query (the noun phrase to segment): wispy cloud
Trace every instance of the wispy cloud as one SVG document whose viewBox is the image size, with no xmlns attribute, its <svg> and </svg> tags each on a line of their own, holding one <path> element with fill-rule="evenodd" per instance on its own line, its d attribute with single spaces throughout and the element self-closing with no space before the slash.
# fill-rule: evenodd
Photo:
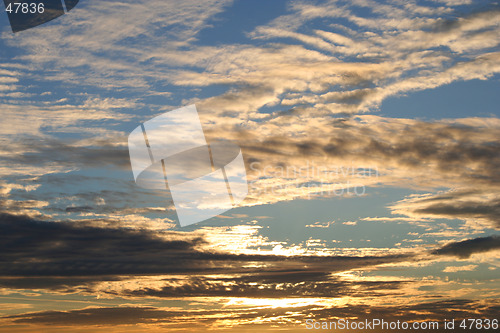
<svg viewBox="0 0 500 333">
<path fill-rule="evenodd" d="M 464 266 L 449 266 L 444 269 L 443 272 L 447 273 L 451 273 L 467 271 L 472 271 L 474 270 L 479 266 L 475 265 L 466 265 Z"/>
<path fill-rule="evenodd" d="M 0 294 L 36 294 L 103 298 L 132 305 L 64 309 L 21 313 L 0 318 L 5 328 L 36 325 L 97 330 L 108 325 L 136 325 L 138 330 L 153 328 L 185 328 L 196 322 L 205 329 L 258 327 L 279 324 L 297 326 L 307 318 L 372 317 L 418 320 L 470 317 L 470 313 L 492 318 L 498 311 L 498 289 L 488 276 L 473 288 L 466 282 L 444 280 L 454 275 L 483 273 L 497 264 L 498 236 L 484 234 L 499 226 L 500 122 L 496 117 L 430 120 L 370 116 L 386 98 L 466 80 L 489 79 L 500 72 L 500 13 L 494 5 L 483 9 L 469 0 L 441 0 L 427 6 L 413 1 L 292 1 L 279 16 L 248 29 L 237 43 L 212 42 L 211 27 L 222 23 L 217 16 L 232 7 L 232 1 L 91 1 L 85 2 L 53 23 L 16 35 L 4 32 L 2 38 L 17 54 L 0 65 L 1 130 L 0 235 Z M 251 191 L 243 209 L 224 221 L 243 223 L 229 227 L 207 224 L 193 231 L 175 229 L 174 210 L 167 193 L 147 193 L 134 187 L 126 146 L 126 135 L 142 119 L 196 101 L 208 141 L 223 137 L 239 143 L 246 159 Z M 368 210 L 346 219 L 333 216 L 296 222 L 315 235 L 301 240 L 279 239 L 251 208 L 304 198 L 349 197 L 344 191 L 358 186 L 366 189 L 395 187 L 421 191 L 388 205 L 390 215 Z M 387 222 L 393 226 L 409 225 L 400 240 L 371 247 L 349 247 L 336 239 L 327 239 L 330 231 L 354 230 Z M 412 270 L 423 267 L 438 272 L 438 276 L 415 277 Z M 176 309 L 164 306 L 173 300 L 186 303 Z M 452 265 L 458 257 L 464 265 Z M 369 235 L 367 245 L 377 240 Z"/>
<path fill-rule="evenodd" d="M 434 251 L 433 253 L 437 255 L 447 255 L 456 256 L 462 259 L 469 258 L 472 254 L 477 253 L 485 252 L 500 249 L 500 236 L 496 235 L 484 237 L 466 240 L 458 242 L 454 242 L 447 244 L 441 248 Z"/>
<path fill-rule="evenodd" d="M 135 329 L 139 331 L 144 328 L 153 329 L 166 329 L 184 324 L 186 329 L 194 325 L 198 330 L 202 327 L 209 330 L 226 329 L 246 329 L 258 327 L 263 330 L 271 331 L 273 325 L 279 325 L 283 328 L 305 328 L 305 319 L 313 319 L 317 321 L 334 320 L 340 318 L 354 318 L 361 321 L 372 318 L 376 315 L 382 318 L 392 319 L 396 320 L 393 313 L 398 313 L 397 319 L 401 321 L 419 321 L 442 320 L 453 314 L 457 320 L 467 318 L 468 310 L 472 309 L 479 315 L 490 318 L 496 314 L 497 301 L 487 304 L 470 300 L 443 300 L 416 305 L 390 306 L 376 306 L 370 307 L 370 312 L 365 305 L 356 305 L 347 307 L 339 306 L 320 308 L 314 305 L 267 308 L 269 307 L 244 309 L 191 310 L 187 311 L 148 306 L 138 307 L 127 306 L 114 308 L 106 307 L 67 311 L 53 311 L 35 312 L 5 317 L 4 322 L 12 322 L 22 324 L 41 324 L 54 327 L 60 326 L 64 327 L 110 325 L 141 325 Z M 288 320 L 290 313 L 295 317 L 292 321 Z M 198 321 L 192 321 L 195 315 Z M 264 316 L 267 320 L 258 320 Z M 238 318 L 233 315 L 236 310 Z M 331 315 L 334 309 L 335 315 Z"/>
</svg>

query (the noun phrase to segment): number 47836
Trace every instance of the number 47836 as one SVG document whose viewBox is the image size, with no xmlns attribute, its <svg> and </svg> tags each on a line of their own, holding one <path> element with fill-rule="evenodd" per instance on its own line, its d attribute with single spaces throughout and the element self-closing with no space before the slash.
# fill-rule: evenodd
<svg viewBox="0 0 500 333">
<path fill-rule="evenodd" d="M 44 3 L 27 3 L 16 2 L 14 3 L 9 3 L 7 7 L 6 6 L 6 11 L 9 13 L 21 13 L 25 14 L 32 13 L 30 14 L 41 13 L 39 14 L 44 13 L 45 8 L 44 7 Z"/>
<path fill-rule="evenodd" d="M 492 329 L 497 330 L 499 326 L 499 324 L 498 319 L 492 319 L 494 320 L 486 319 L 463 319 L 460 324 L 460 328 L 465 329 L 478 329 L 476 330 L 487 329 L 485 330 Z"/>
</svg>

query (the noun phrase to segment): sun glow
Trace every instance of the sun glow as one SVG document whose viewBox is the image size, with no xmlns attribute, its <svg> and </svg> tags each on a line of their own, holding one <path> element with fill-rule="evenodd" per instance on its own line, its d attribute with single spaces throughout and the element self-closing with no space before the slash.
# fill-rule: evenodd
<svg viewBox="0 0 500 333">
<path fill-rule="evenodd" d="M 301 307 L 323 303 L 328 303 L 334 305 L 339 305 L 341 302 L 341 298 L 284 298 L 280 299 L 268 298 L 230 298 L 224 307 L 247 307 L 270 308 L 286 308 Z"/>
</svg>

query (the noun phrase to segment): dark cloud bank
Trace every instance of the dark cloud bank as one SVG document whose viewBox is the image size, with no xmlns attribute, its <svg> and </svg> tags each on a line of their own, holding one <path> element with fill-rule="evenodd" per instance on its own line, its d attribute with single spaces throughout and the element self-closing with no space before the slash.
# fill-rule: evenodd
<svg viewBox="0 0 500 333">
<path fill-rule="evenodd" d="M 280 329 L 304 326 L 306 319 L 312 319 L 318 321 L 338 320 L 338 318 L 348 318 L 352 321 L 358 321 L 366 319 L 383 318 L 387 321 L 440 321 L 440 329 L 432 332 L 448 332 L 453 330 L 444 330 L 442 324 L 444 318 L 458 320 L 470 318 L 470 311 L 474 311 L 474 317 L 495 318 L 499 312 L 500 306 L 494 304 L 486 305 L 470 300 L 447 300 L 403 306 L 375 306 L 359 305 L 330 308 L 321 308 L 315 305 L 289 308 L 291 307 L 238 310 L 239 326 L 251 325 L 254 329 L 256 325 L 264 329 L 271 323 L 280 323 Z M 177 311 L 151 307 L 122 307 L 118 308 L 89 308 L 80 310 L 64 311 L 47 311 L 3 317 L 17 324 L 40 324 L 50 326 L 94 326 L 152 324 L 163 326 L 172 325 L 178 328 L 181 324 L 186 324 L 186 316 L 196 316 L 196 323 L 191 323 L 190 328 L 209 328 L 211 324 L 224 319 L 234 319 L 234 310 L 229 309 L 205 310 Z M 296 320 L 303 324 L 290 324 L 281 319 L 288 316 L 293 312 Z M 255 318 L 266 319 L 255 322 Z M 474 330 L 464 330 L 468 332 L 477 332 Z"/>
<path fill-rule="evenodd" d="M 187 234 L 180 237 L 177 231 L 169 241 L 169 231 L 155 232 L 144 230 L 96 228 L 82 222 L 43 222 L 20 216 L 0 214 L 0 254 L 0 286 L 16 289 L 44 289 L 61 292 L 95 292 L 94 285 L 102 281 L 115 281 L 139 275 L 172 275 L 172 278 L 158 277 L 163 286 L 151 288 L 146 285 L 131 290 L 107 291 L 110 296 L 129 297 L 183 298 L 199 296 L 212 297 L 263 297 L 270 298 L 293 297 L 372 297 L 393 295 L 398 298 L 404 295 L 403 286 L 413 281 L 349 281 L 330 275 L 336 272 L 394 262 L 417 260 L 417 256 L 333 256 L 329 257 L 315 256 L 241 255 L 212 251 L 204 239 Z M 444 300 L 400 307 L 386 306 L 353 305 L 337 308 L 310 306 L 288 308 L 241 310 L 238 315 L 242 320 L 260 317 L 286 317 L 290 311 L 296 311 L 298 319 L 326 320 L 335 317 L 378 318 L 406 320 L 424 320 L 468 317 L 472 308 L 476 317 L 494 317 L 500 308 L 494 301 L 488 304 L 471 300 Z M 46 311 L 1 317 L 2 321 L 19 324 L 56 326 L 101 325 L 171 324 L 182 325 L 187 316 L 198 315 L 198 327 L 207 327 L 218 320 L 235 316 L 232 309 L 189 311 L 175 311 L 152 307 L 123 307 L 115 308 L 91 308 L 67 311 Z M 434 251 L 434 255 L 454 255 L 464 259 L 472 254 L 499 248 L 499 236 L 491 236 L 448 244 Z M 244 268 L 259 264 L 264 266 L 257 268 Z"/>
<path fill-rule="evenodd" d="M 492 235 L 494 236 L 475 238 L 477 239 L 471 239 L 458 242 L 449 243 L 441 248 L 434 251 L 433 254 L 442 255 L 449 255 L 458 257 L 462 259 L 469 258 L 472 254 L 477 253 L 485 252 L 493 250 L 500 249 L 500 236 L 496 235 Z"/>
<path fill-rule="evenodd" d="M 190 282 L 180 287 L 165 286 L 161 289 L 142 289 L 129 291 L 125 294 L 136 296 L 212 296 L 223 295 L 261 297 L 280 297 L 298 295 L 320 295 L 337 296 L 350 288 L 348 283 L 331 278 L 330 273 L 394 262 L 410 260 L 410 256 L 397 255 L 375 256 L 292 256 L 236 254 L 221 252 L 211 247 L 203 238 L 177 232 L 122 229 L 108 229 L 89 226 L 84 222 L 43 222 L 24 217 L 2 214 L 0 218 L 0 251 L 2 255 L 0 262 L 0 286 L 12 288 L 43 288 L 72 291 L 72 287 L 86 285 L 105 280 L 114 280 L 137 275 L 169 275 L 186 276 Z M 284 283 L 290 288 L 276 289 L 278 283 Z M 377 287 L 384 289 L 391 283 L 383 282 Z M 206 274 L 224 276 L 219 278 L 207 278 Z M 365 289 L 373 288 L 374 283 L 365 283 Z M 401 282 L 393 281 L 395 287 Z"/>
</svg>

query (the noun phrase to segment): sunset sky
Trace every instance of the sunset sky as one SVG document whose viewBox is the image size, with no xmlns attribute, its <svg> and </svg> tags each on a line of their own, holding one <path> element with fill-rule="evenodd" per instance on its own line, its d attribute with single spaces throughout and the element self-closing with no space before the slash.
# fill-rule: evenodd
<svg viewBox="0 0 500 333">
<path fill-rule="evenodd" d="M 472 318 L 498 318 L 500 305 L 500 2 L 496 1 L 446 0 L 329 1 L 231 0 L 82 0 L 71 12 L 37 27 L 13 34 L 4 10 L 0 18 L 0 332 L 197 332 L 205 330 L 236 332 L 306 331 L 306 320 L 372 319 L 419 321 Z M 128 134 L 143 122 L 168 111 L 195 103 L 208 142 L 227 138 L 242 148 L 250 192 L 240 206 L 200 223 L 181 228 L 169 192 L 140 188 L 134 181 L 127 144 Z"/>
</svg>

